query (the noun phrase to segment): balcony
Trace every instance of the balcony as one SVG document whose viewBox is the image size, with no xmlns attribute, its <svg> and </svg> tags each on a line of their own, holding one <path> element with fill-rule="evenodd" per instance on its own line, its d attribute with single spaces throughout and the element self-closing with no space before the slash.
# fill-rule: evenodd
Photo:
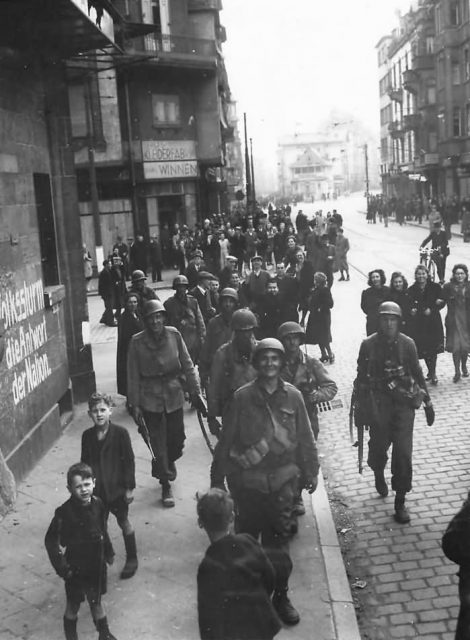
<svg viewBox="0 0 470 640">
<path fill-rule="evenodd" d="M 410 114 L 404 115 L 403 120 L 403 129 L 406 131 L 412 131 L 416 130 L 420 127 L 421 123 L 421 115 L 417 113 Z"/>
<path fill-rule="evenodd" d="M 400 121 L 397 120 L 390 123 L 388 128 L 389 130 L 390 135 L 393 139 L 397 139 L 401 138 L 404 134 L 404 132 Z"/>
<path fill-rule="evenodd" d="M 433 70 L 435 65 L 435 58 L 434 54 L 426 53 L 428 54 L 419 54 L 414 57 L 412 64 L 413 69 L 418 72 L 428 70 Z"/>
<path fill-rule="evenodd" d="M 189 0 L 188 5 L 188 12 L 199 11 L 222 11 L 222 0 Z"/>
<path fill-rule="evenodd" d="M 401 88 L 397 88 L 399 89 L 390 86 L 387 90 L 388 95 L 392 101 L 393 101 L 397 102 L 401 104 L 403 101 L 403 89 Z"/>
<path fill-rule="evenodd" d="M 129 55 L 138 55 L 142 57 L 144 62 L 147 55 L 149 61 L 156 63 L 160 66 L 191 68 L 215 69 L 217 65 L 217 53 L 215 40 L 195 38 L 152 32 L 142 37 L 127 41 L 124 52 Z"/>
<path fill-rule="evenodd" d="M 10 47 L 14 50 L 37 54 L 48 53 L 52 58 L 72 56 L 79 53 L 114 45 L 114 24 L 111 15 L 105 10 L 100 17 L 92 5 L 89 14 L 87 0 L 54 0 L 54 2 L 37 2 L 37 0 L 15 1 L 0 2 L 0 46 Z"/>
<path fill-rule="evenodd" d="M 406 69 L 402 74 L 403 85 L 406 91 L 415 94 L 418 92 L 419 77 L 415 70 L 410 69 Z"/>
</svg>

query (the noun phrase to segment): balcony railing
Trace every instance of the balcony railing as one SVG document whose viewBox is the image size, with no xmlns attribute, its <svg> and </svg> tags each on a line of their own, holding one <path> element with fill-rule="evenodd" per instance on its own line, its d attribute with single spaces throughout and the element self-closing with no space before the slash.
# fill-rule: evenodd
<svg viewBox="0 0 470 640">
<path fill-rule="evenodd" d="M 415 130 L 419 128 L 421 124 L 421 115 L 417 113 L 409 114 L 404 115 L 403 120 L 403 129 L 406 131 Z"/>
<path fill-rule="evenodd" d="M 433 70 L 435 65 L 435 58 L 434 54 L 426 53 L 428 54 L 417 54 L 414 58 L 412 64 L 414 70 L 418 71 L 429 70 Z"/>
<path fill-rule="evenodd" d="M 387 89 L 387 92 L 391 100 L 397 102 L 402 103 L 403 99 L 403 92 L 402 88 L 398 88 L 398 89 L 391 86 Z"/>
<path fill-rule="evenodd" d="M 211 10 L 218 11 L 222 10 L 222 0 L 189 0 L 188 5 L 188 11 L 204 11 Z"/>
<path fill-rule="evenodd" d="M 183 36 L 169 35 L 158 33 L 150 33 L 144 37 L 144 51 L 150 53 L 174 54 L 188 56 L 215 57 L 216 53 L 215 40 L 192 38 Z"/>
<path fill-rule="evenodd" d="M 409 92 L 413 93 L 417 93 L 418 89 L 419 77 L 415 70 L 410 69 L 406 69 L 402 74 L 403 84 L 404 88 Z"/>
<path fill-rule="evenodd" d="M 402 126 L 400 121 L 397 120 L 395 121 L 390 122 L 388 127 L 390 135 L 393 139 L 397 139 L 402 137 L 404 133 Z"/>
</svg>

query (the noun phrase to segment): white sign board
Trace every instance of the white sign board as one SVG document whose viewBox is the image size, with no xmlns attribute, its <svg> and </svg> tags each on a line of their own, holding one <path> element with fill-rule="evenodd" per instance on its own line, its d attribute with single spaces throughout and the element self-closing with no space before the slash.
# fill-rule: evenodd
<svg viewBox="0 0 470 640">
<path fill-rule="evenodd" d="M 179 141 L 142 141 L 142 154 L 144 162 L 173 162 L 187 160 L 194 160 L 197 158 L 196 153 L 196 143 L 192 140 L 181 140 Z"/>
<path fill-rule="evenodd" d="M 198 178 L 198 164 L 196 160 L 182 160 L 184 161 L 166 162 L 143 162 L 144 172 L 144 178 L 147 180 L 165 180 L 177 178 Z"/>
</svg>

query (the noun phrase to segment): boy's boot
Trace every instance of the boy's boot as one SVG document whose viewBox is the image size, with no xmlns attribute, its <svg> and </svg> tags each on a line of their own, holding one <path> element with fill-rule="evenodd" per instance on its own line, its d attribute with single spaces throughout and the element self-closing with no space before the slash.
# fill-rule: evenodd
<svg viewBox="0 0 470 640">
<path fill-rule="evenodd" d="M 98 640 L 118 640 L 110 631 L 108 625 L 107 618 L 106 616 L 102 618 L 95 621 L 96 627 L 99 633 Z"/>
<path fill-rule="evenodd" d="M 388 495 L 388 487 L 384 475 L 384 471 L 382 470 L 380 471 L 374 471 L 375 481 L 375 487 L 377 492 L 380 496 L 385 497 Z"/>
<path fill-rule="evenodd" d="M 405 498 L 406 492 L 401 490 L 396 492 L 395 501 L 395 512 L 394 517 L 396 521 L 401 524 L 406 524 L 410 522 L 410 516 L 408 511 L 405 506 Z"/>
<path fill-rule="evenodd" d="M 68 618 L 64 616 L 63 621 L 64 631 L 66 640 L 78 640 L 77 629 L 77 618 L 73 619 Z"/>
<path fill-rule="evenodd" d="M 273 606 L 282 622 L 287 625 L 295 625 L 299 623 L 300 619 L 300 615 L 292 604 L 287 594 L 289 588 L 275 589 L 272 599 Z"/>
<path fill-rule="evenodd" d="M 133 532 L 127 535 L 123 535 L 126 553 L 126 562 L 121 572 L 120 577 L 122 579 L 126 579 L 130 578 L 134 575 L 137 570 L 138 566 L 135 533 Z"/>
<path fill-rule="evenodd" d="M 175 502 L 172 491 L 170 483 L 167 481 L 162 483 L 162 501 L 164 507 L 170 508 L 175 506 Z"/>
</svg>

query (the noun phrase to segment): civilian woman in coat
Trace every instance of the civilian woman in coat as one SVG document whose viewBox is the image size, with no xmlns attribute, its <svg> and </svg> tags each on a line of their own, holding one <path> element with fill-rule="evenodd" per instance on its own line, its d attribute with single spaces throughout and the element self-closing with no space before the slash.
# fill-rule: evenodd
<svg viewBox="0 0 470 640">
<path fill-rule="evenodd" d="M 120 395 L 127 396 L 127 354 L 130 341 L 132 336 L 144 329 L 143 321 L 138 310 L 139 306 L 139 299 L 136 293 L 128 293 L 125 299 L 125 308 L 119 319 L 118 330 L 117 355 L 117 390 Z"/>
<path fill-rule="evenodd" d="M 297 285 L 298 303 L 299 310 L 305 315 L 307 311 L 309 299 L 311 291 L 314 286 L 314 268 L 311 262 L 306 260 L 304 251 L 300 248 L 297 248 L 295 255 L 295 264 L 287 269 L 286 273 L 288 277 L 293 277 L 296 281 Z"/>
<path fill-rule="evenodd" d="M 438 381 L 436 373 L 437 354 L 444 352 L 444 336 L 440 310 L 444 304 L 442 289 L 440 285 L 431 281 L 429 277 L 429 270 L 423 265 L 418 265 L 415 270 L 415 283 L 409 287 L 408 292 L 411 303 L 410 337 L 415 341 L 418 352 L 418 357 L 424 359 L 428 369 L 426 380 L 430 380 L 433 385 L 437 385 Z"/>
<path fill-rule="evenodd" d="M 462 376 L 468 378 L 467 360 L 470 349 L 470 284 L 468 280 L 468 267 L 464 264 L 456 264 L 452 270 L 452 279 L 443 286 L 443 297 L 448 309 L 445 321 L 446 331 L 446 342 L 445 347 L 447 351 L 452 353 L 455 371 L 453 379 L 454 383 L 458 382 Z"/>
<path fill-rule="evenodd" d="M 402 321 L 400 331 L 408 336 L 410 331 L 411 311 L 411 301 L 407 291 L 408 287 L 408 283 L 404 275 L 401 272 L 397 271 L 392 273 L 390 280 L 389 291 L 387 299 L 394 302 L 399 305 L 402 311 Z"/>
<path fill-rule="evenodd" d="M 368 277 L 368 288 L 363 291 L 361 297 L 361 309 L 366 315 L 366 332 L 367 336 L 377 332 L 378 326 L 378 309 L 381 303 L 389 299 L 389 289 L 385 284 L 386 280 L 384 271 L 381 269 L 376 269 L 369 272 Z"/>
<path fill-rule="evenodd" d="M 331 309 L 334 305 L 330 289 L 327 285 L 327 278 L 325 274 L 317 271 L 314 275 L 314 287 L 310 295 L 308 303 L 308 309 L 310 313 L 306 329 L 306 343 L 319 345 L 321 352 L 320 362 L 328 362 L 333 363 L 335 358 L 330 346 L 332 340 L 331 333 Z M 306 310 L 305 310 L 302 317 L 302 325 L 305 319 Z"/>
</svg>

